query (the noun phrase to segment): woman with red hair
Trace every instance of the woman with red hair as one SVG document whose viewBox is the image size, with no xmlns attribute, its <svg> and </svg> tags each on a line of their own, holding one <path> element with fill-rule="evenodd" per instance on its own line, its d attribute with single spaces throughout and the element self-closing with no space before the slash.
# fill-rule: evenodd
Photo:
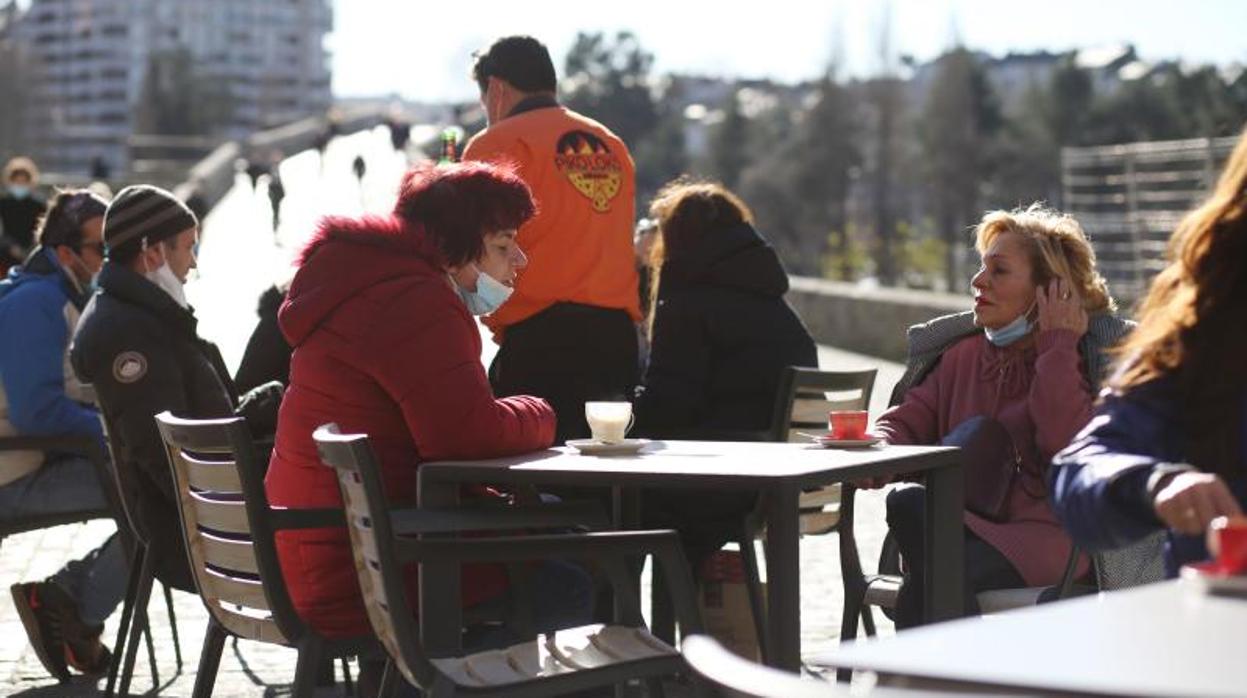
<svg viewBox="0 0 1247 698">
<path fill-rule="evenodd" d="M 311 433 L 320 425 L 335 421 L 345 432 L 368 433 L 379 462 L 390 504 L 414 504 L 417 466 L 424 460 L 493 458 L 546 448 L 554 441 L 555 417 L 550 405 L 536 396 L 494 398 L 480 360 L 481 338 L 473 315 L 489 312 L 505 300 L 526 258 L 515 242 L 516 229 L 535 213 L 529 188 L 510 170 L 482 163 L 416 167 L 404 176 L 394 213 L 388 217 L 326 218 L 304 251 L 278 321 L 293 350 L 289 386 L 282 405 L 266 487 L 273 505 L 298 509 L 342 506 L 334 472 L 320 463 Z M 317 630 L 331 637 L 370 633 L 345 528 L 278 533 L 278 552 L 297 612 Z M 577 568 L 547 564 L 535 573 L 547 575 L 532 585 L 558 601 L 535 599 L 534 614 L 556 627 L 589 621 L 593 592 L 587 575 Z M 502 567 L 470 564 L 462 572 L 466 607 L 502 598 L 509 584 Z M 409 591 L 415 591 L 415 567 L 409 573 Z"/>
</svg>

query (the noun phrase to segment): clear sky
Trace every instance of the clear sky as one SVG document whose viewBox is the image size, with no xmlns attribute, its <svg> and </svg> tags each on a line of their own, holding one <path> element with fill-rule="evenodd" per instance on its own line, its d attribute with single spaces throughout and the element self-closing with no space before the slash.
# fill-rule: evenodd
<svg viewBox="0 0 1247 698">
<path fill-rule="evenodd" d="M 329 41 L 333 51 L 333 88 L 338 96 L 398 94 L 420 101 L 474 100 L 477 91 L 467 75 L 471 51 L 504 34 L 529 33 L 548 43 L 559 71 L 577 32 L 632 30 L 655 56 L 656 71 L 799 80 L 815 76 L 835 56 L 850 74 L 867 75 L 878 66 L 879 21 L 890 4 L 893 50 L 925 61 L 960 39 L 969 47 L 1000 55 L 1009 51 L 1060 50 L 1131 41 L 1145 60 L 1176 58 L 1196 62 L 1247 63 L 1247 0 L 884 0 L 721 0 L 717 2 L 674 0 L 627 0 L 612 2 L 560 2 L 536 0 L 476 0 L 441 2 L 406 0 L 334 0 L 336 30 Z"/>
</svg>

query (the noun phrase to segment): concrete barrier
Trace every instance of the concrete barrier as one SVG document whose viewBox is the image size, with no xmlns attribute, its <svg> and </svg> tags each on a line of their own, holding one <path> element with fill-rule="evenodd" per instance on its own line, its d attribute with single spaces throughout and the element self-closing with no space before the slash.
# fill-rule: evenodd
<svg viewBox="0 0 1247 698">
<path fill-rule="evenodd" d="M 174 188 L 174 194 L 180 199 L 189 203 L 193 197 L 198 197 L 197 204 L 205 207 L 209 210 L 232 188 L 236 172 L 234 163 L 239 158 L 240 150 L 238 143 L 232 141 L 221 144 L 206 157 L 190 168 L 186 180 Z"/>
<path fill-rule="evenodd" d="M 805 323 L 817 343 L 902 363 L 906 355 L 906 328 L 937 316 L 972 309 L 972 296 L 893 288 L 867 288 L 853 284 L 792 275 L 787 298 Z"/>
<path fill-rule="evenodd" d="M 205 213 L 216 205 L 232 187 L 237 170 L 235 164 L 240 157 L 265 158 L 274 151 L 282 151 L 286 156 L 315 146 L 317 139 L 329 129 L 328 116 L 314 116 L 251 135 L 242 142 L 230 141 L 223 143 L 189 169 L 185 180 L 173 187 L 173 191 L 182 201 L 194 202 Z M 336 120 L 338 133 L 346 134 L 368 129 L 383 123 L 384 115 L 380 110 L 364 109 L 341 115 Z"/>
</svg>

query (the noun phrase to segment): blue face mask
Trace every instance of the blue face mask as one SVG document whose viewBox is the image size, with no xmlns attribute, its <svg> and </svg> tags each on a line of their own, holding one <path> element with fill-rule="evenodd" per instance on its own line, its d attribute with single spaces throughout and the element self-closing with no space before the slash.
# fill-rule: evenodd
<svg viewBox="0 0 1247 698">
<path fill-rule="evenodd" d="M 989 341 L 997 347 L 1005 347 L 1017 341 L 1027 335 L 1033 327 L 1034 323 L 1029 320 L 1030 308 L 1013 321 L 1002 327 L 994 330 L 985 327 L 985 333 Z"/>
<path fill-rule="evenodd" d="M 17 199 L 25 199 L 29 197 L 30 193 L 29 187 L 21 185 L 10 185 L 8 188 L 12 196 Z"/>
<path fill-rule="evenodd" d="M 503 284 L 484 272 L 480 272 L 476 281 L 477 291 L 469 291 L 455 284 L 457 291 L 464 303 L 469 313 L 477 316 L 486 315 L 494 311 L 508 299 L 513 291 L 512 288 Z"/>
</svg>

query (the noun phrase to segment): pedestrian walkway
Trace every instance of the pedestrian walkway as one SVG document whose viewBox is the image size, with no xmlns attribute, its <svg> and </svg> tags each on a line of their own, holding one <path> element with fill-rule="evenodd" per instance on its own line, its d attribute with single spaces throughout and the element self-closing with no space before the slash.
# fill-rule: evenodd
<svg viewBox="0 0 1247 698">
<path fill-rule="evenodd" d="M 197 278 L 187 284 L 187 295 L 200 319 L 200 334 L 218 343 L 231 372 L 236 369 L 256 320 L 254 312 L 259 294 L 282 277 L 320 216 L 330 213 L 353 215 L 389 211 L 406 158 L 391 151 L 387 133 L 379 129 L 336 139 L 329 146 L 322 161 L 315 151 L 302 152 L 282 162 L 281 171 L 287 194 L 278 231 L 274 235 L 264 182 L 254 192 L 245 174 L 204 221 Z M 836 536 L 820 536 L 802 540 L 802 648 L 806 655 L 831 648 L 838 638 L 842 598 Z M 38 531 L 5 539 L 0 547 L 0 582 L 9 583 L 46 578 L 72 556 L 79 556 L 97 546 L 113 530 L 111 522 L 94 522 Z M 173 592 L 185 665 L 177 674 L 167 614 L 155 590 L 150 608 L 160 678 L 159 695 L 191 696 L 207 616 L 197 596 Z M 294 671 L 295 651 L 279 647 L 245 642 L 225 645 L 214 696 L 286 696 Z M 47 675 L 30 646 L 8 597 L 0 602 L 0 696 L 96 696 L 96 685 L 82 681 L 63 688 Z M 818 356 L 823 369 L 879 368 L 870 414 L 878 416 L 903 368 L 898 364 L 822 346 Z M 859 493 L 856 533 L 865 569 L 873 572 L 885 530 L 881 492 Z M 152 687 L 146 658 L 140 655 L 132 692 L 141 693 Z M 352 160 L 361 153 L 369 165 L 361 188 L 351 169 Z M 113 643 L 118 613 L 105 627 L 105 641 Z M 495 347 L 485 334 L 485 363 L 491 359 Z M 882 632 L 891 633 L 890 624 L 877 613 Z"/>
</svg>

